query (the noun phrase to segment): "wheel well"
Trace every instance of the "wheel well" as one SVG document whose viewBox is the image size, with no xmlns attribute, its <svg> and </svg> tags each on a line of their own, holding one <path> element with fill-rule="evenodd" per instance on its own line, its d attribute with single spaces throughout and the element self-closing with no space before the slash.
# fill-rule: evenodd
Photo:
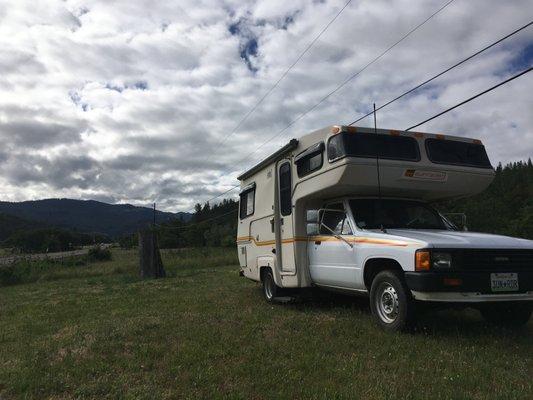
<svg viewBox="0 0 533 400">
<path fill-rule="evenodd" d="M 368 260 L 365 264 L 364 269 L 364 274 L 363 276 L 364 280 L 364 284 L 369 291 L 373 280 L 378 273 L 385 270 L 393 270 L 398 271 L 403 273 L 403 270 L 400 264 L 396 260 L 385 258 L 376 258 Z"/>
<path fill-rule="evenodd" d="M 261 282 L 263 281 L 263 277 L 268 270 L 270 270 L 272 269 L 268 266 L 264 266 L 260 267 L 260 278 Z"/>
</svg>

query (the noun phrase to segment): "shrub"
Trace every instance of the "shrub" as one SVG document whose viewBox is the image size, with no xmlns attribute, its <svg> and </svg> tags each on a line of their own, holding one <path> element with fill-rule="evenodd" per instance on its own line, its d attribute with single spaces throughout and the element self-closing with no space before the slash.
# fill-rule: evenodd
<svg viewBox="0 0 533 400">
<path fill-rule="evenodd" d="M 110 250 L 106 248 L 105 249 L 100 247 L 94 247 L 90 249 L 88 253 L 88 257 L 89 261 L 110 261 L 112 258 L 112 254 Z"/>
</svg>

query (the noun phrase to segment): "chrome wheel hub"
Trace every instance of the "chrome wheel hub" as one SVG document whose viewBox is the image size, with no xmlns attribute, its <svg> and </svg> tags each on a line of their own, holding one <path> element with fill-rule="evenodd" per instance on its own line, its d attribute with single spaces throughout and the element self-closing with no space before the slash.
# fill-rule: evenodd
<svg viewBox="0 0 533 400">
<path fill-rule="evenodd" d="M 273 291 L 274 293 L 273 287 L 274 283 L 272 279 L 267 278 L 266 280 L 265 278 L 264 286 L 265 294 L 267 298 L 269 300 L 273 298 Z"/>
<path fill-rule="evenodd" d="M 396 319 L 398 315 L 399 311 L 399 305 L 398 296 L 394 288 L 391 284 L 387 282 L 383 282 L 379 287 L 376 298 L 376 308 L 378 312 L 380 319 L 386 323 L 393 323 Z"/>
</svg>

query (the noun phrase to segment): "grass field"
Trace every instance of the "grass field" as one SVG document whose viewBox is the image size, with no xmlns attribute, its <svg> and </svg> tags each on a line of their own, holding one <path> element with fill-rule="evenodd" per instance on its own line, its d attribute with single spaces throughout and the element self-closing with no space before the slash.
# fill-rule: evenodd
<svg viewBox="0 0 533 400">
<path fill-rule="evenodd" d="M 38 278 L 29 283 L 0 287 L 0 399 L 23 398 L 99 398 L 157 399 L 161 398 L 320 399 L 518 399 L 533 398 L 533 321 L 524 329 L 517 331 L 489 327 L 475 311 L 444 311 L 425 317 L 414 334 L 386 334 L 373 325 L 366 300 L 329 295 L 284 305 L 269 305 L 262 301 L 258 285 L 238 276 L 234 251 L 212 249 L 208 251 L 164 252 L 163 257 L 169 278 L 141 281 L 136 276 L 136 256 L 134 252 L 114 250 L 114 261 L 92 264 L 55 266 L 47 273 L 42 268 Z"/>
</svg>

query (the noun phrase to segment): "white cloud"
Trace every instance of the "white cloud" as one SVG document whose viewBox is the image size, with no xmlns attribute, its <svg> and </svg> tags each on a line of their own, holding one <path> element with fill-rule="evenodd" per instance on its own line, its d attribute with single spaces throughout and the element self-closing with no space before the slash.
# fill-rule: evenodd
<svg viewBox="0 0 533 400">
<path fill-rule="evenodd" d="M 42 3 L 30 1 L 0 2 L 0 135 L 3 145 L 0 155 L 0 198 L 6 200 L 51 197 L 93 198 L 140 204 L 156 201 L 169 210 L 184 210 L 236 184 L 235 176 L 250 163 L 236 164 L 252 151 L 442 5 L 445 1 L 354 1 L 236 133 L 223 142 L 239 120 L 270 87 L 344 4 L 345 0 L 312 1 L 255 1 L 183 0 L 178 2 L 61 0 Z M 505 34 L 526 23 L 533 8 L 528 0 L 512 2 L 456 0 L 427 24 L 281 136 L 259 150 L 251 160 L 257 160 L 293 137 L 329 124 L 350 122 L 371 107 L 372 101 L 381 104 Z M 526 76 L 424 126 L 419 129 L 482 138 L 494 163 L 523 159 L 533 154 L 533 136 L 530 89 L 533 77 Z M 501 80 L 532 61 L 531 28 L 416 93 L 378 113 L 380 126 L 403 129 Z"/>
</svg>

